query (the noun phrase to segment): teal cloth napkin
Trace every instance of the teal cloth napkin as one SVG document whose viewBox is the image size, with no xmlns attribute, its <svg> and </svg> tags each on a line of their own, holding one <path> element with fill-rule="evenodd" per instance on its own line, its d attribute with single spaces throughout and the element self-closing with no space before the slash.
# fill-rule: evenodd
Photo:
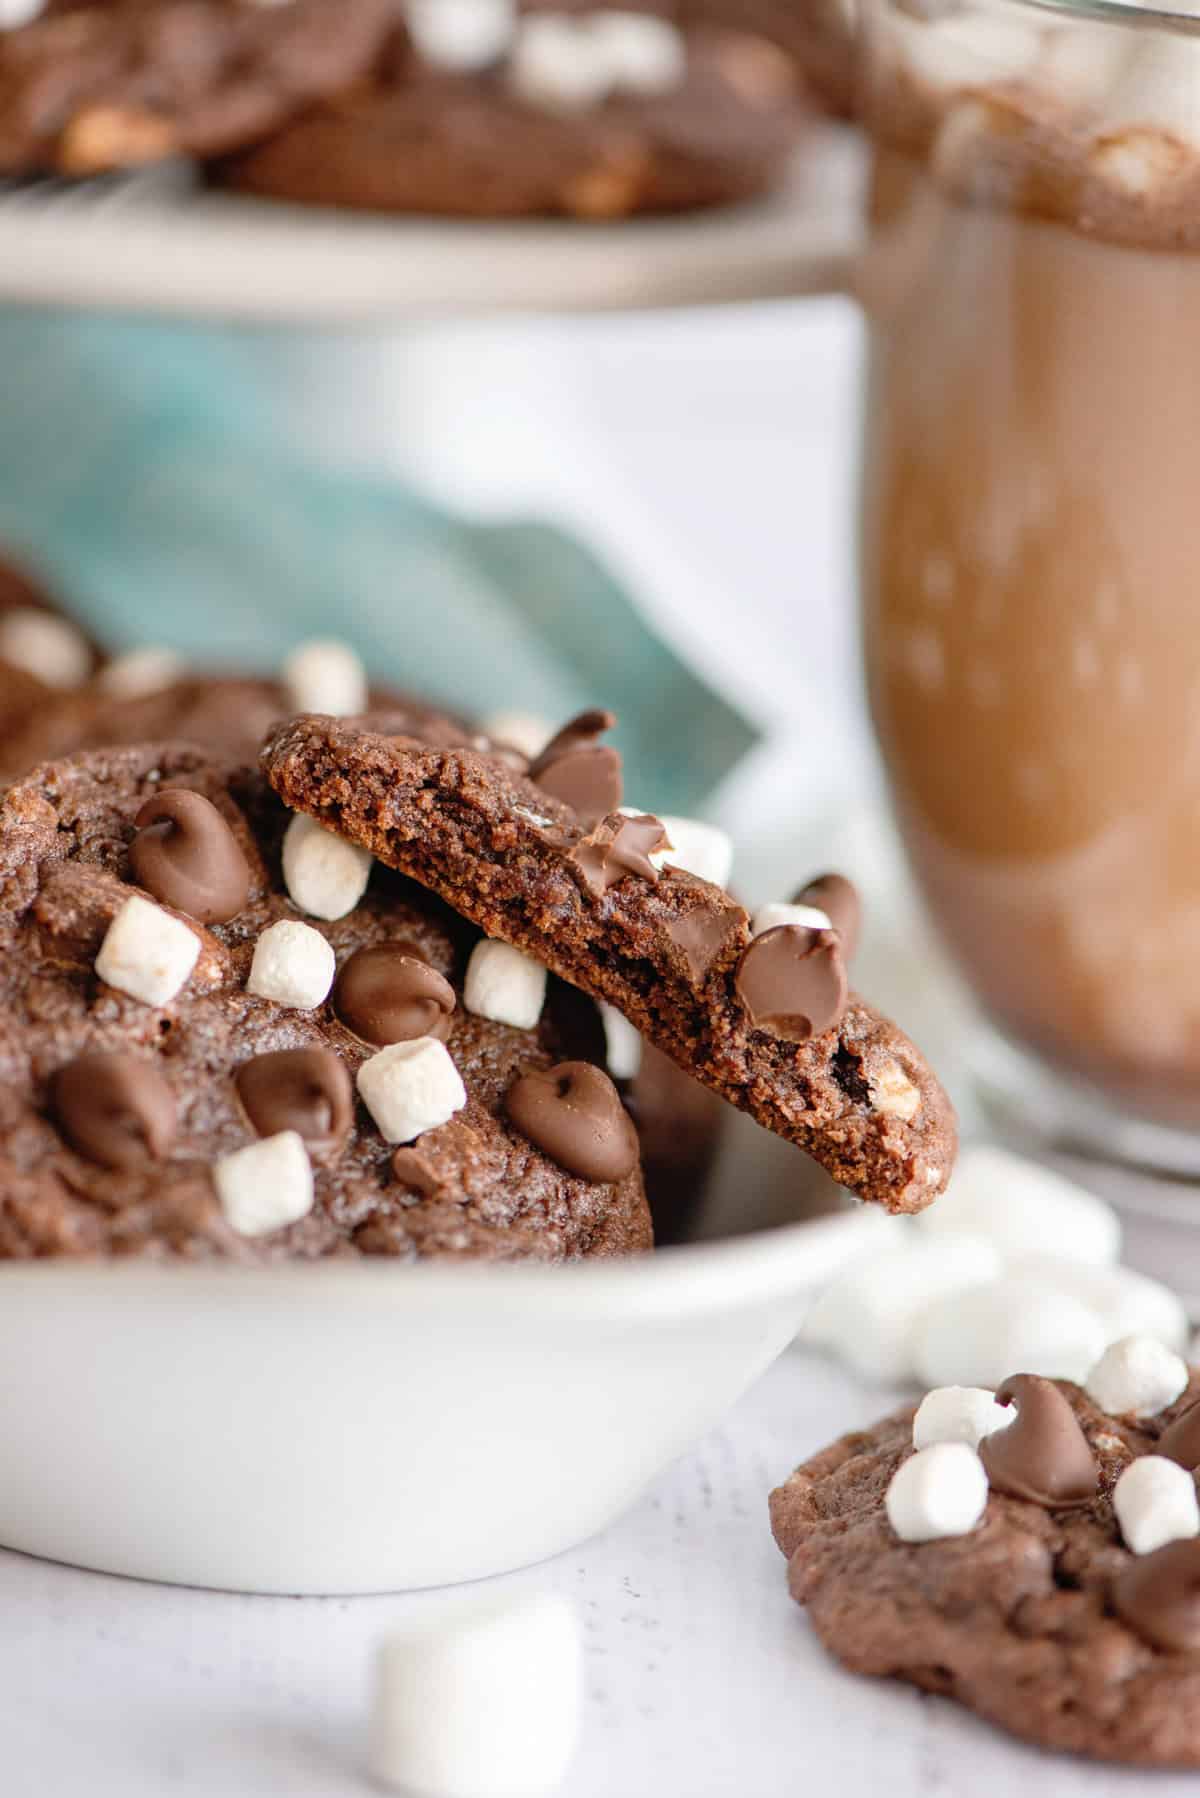
<svg viewBox="0 0 1200 1798">
<path fill-rule="evenodd" d="M 0 539 L 45 569 L 100 639 L 118 646 L 164 641 L 208 664 L 272 668 L 305 636 L 337 634 L 355 645 L 374 674 L 475 714 L 518 707 L 561 721 L 589 704 L 611 704 L 618 714 L 629 789 L 664 811 L 690 813 L 756 739 L 753 728 L 659 639 L 600 560 L 570 534 L 543 522 L 478 523 L 455 518 L 397 482 L 328 470 L 287 435 L 276 415 L 253 330 L 13 311 L 0 313 Z"/>
</svg>

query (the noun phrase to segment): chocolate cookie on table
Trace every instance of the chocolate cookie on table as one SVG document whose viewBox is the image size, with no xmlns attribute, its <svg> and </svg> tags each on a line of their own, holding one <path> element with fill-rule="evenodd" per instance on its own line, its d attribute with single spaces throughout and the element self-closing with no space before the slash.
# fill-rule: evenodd
<svg viewBox="0 0 1200 1798">
<path fill-rule="evenodd" d="M 668 834 L 656 817 L 622 813 L 620 758 L 599 740 L 612 715 L 593 712 L 570 724 L 522 774 L 508 762 L 470 747 L 434 747 L 367 723 L 310 716 L 282 725 L 266 741 L 262 766 L 287 805 L 320 819 L 341 835 L 429 888 L 488 934 L 520 949 L 615 1010 L 695 1078 L 808 1152 L 840 1183 L 896 1212 L 920 1211 L 947 1185 L 957 1147 L 953 1109 L 932 1071 L 897 1027 L 848 990 L 840 936 L 827 915 L 805 907 L 800 918 L 771 915 L 755 933 L 746 912 L 721 887 L 672 866 Z"/>
<path fill-rule="evenodd" d="M 176 155 L 213 156 L 247 146 L 304 107 L 356 81 L 373 62 L 394 23 L 394 0 L 150 0 L 106 0 L 106 4 L 44 8 L 23 0 L 8 30 L 0 13 L 0 176 L 56 173 L 79 177 L 143 164 Z"/>
<path fill-rule="evenodd" d="M 291 201 L 377 211 L 487 218 L 564 215 L 581 219 L 604 219 L 721 205 L 763 193 L 785 169 L 804 117 L 788 59 L 765 40 L 731 30 L 682 30 L 668 21 L 604 8 L 512 19 L 511 8 L 484 0 L 442 7 L 437 0 L 414 0 L 407 10 L 411 33 L 360 87 L 310 112 L 214 170 L 214 180 L 243 191 Z"/>
<path fill-rule="evenodd" d="M 100 750 L 42 768 L 0 798 L 0 1258 L 48 1255 L 220 1257 L 264 1261 L 348 1255 L 558 1260 L 645 1250 L 652 1241 L 633 1130 L 607 1075 L 577 1055 L 543 970 L 478 938 L 428 895 L 304 819 L 291 819 L 257 772 L 188 745 Z"/>
<path fill-rule="evenodd" d="M 789 1565 L 789 1584 L 825 1647 L 854 1672 L 902 1679 L 955 1699 L 1018 1736 L 1045 1747 L 1149 1766 L 1200 1766 L 1200 1527 L 1195 1476 L 1200 1460 L 1200 1375 L 1152 1339 L 1134 1337 L 1110 1347 L 1083 1387 L 1019 1374 L 996 1390 L 946 1387 L 870 1429 L 848 1435 L 804 1464 L 771 1497 L 772 1528 Z"/>
</svg>

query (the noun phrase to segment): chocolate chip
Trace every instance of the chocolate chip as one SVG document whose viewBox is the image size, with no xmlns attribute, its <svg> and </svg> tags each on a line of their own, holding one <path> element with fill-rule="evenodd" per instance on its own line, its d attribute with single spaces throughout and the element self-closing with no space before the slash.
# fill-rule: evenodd
<svg viewBox="0 0 1200 1798">
<path fill-rule="evenodd" d="M 52 1082 L 52 1101 L 63 1135 L 79 1153 L 101 1166 L 124 1172 L 136 1172 L 149 1161 L 164 1159 L 172 1146 L 176 1129 L 176 1104 L 171 1088 L 153 1063 L 130 1054 L 87 1052 L 58 1070 Z"/>
<path fill-rule="evenodd" d="M 633 817 L 609 816 L 570 851 L 570 858 L 579 869 L 589 890 L 599 898 L 629 873 L 656 884 L 659 874 L 649 858 L 650 854 L 666 847 L 668 839 L 664 827 L 656 817 L 643 814 Z"/>
<path fill-rule="evenodd" d="M 842 1019 L 847 999 L 847 980 L 840 942 L 836 932 L 786 924 L 766 931 L 753 939 L 741 956 L 735 978 L 736 991 L 754 1026 L 786 1041 L 803 1042 L 834 1027 Z"/>
<path fill-rule="evenodd" d="M 726 941 L 746 915 L 738 906 L 715 907 L 705 904 L 668 921 L 666 925 L 667 934 L 683 955 L 693 982 L 697 985 L 702 983 Z"/>
<path fill-rule="evenodd" d="M 144 804 L 135 817 L 137 833 L 130 846 L 130 863 L 137 883 L 165 904 L 203 923 L 229 921 L 248 904 L 252 874 L 244 853 L 228 823 L 210 801 L 187 788 L 166 788 Z"/>
<path fill-rule="evenodd" d="M 1200 1402 L 1185 1409 L 1166 1429 L 1156 1443 L 1154 1452 L 1172 1460 L 1190 1472 L 1200 1470 Z"/>
<path fill-rule="evenodd" d="M 440 1184 L 428 1161 L 417 1151 L 409 1147 L 403 1147 L 396 1150 L 391 1163 L 393 1173 L 398 1183 L 425 1197 L 437 1196 Z"/>
<path fill-rule="evenodd" d="M 1017 1406 L 1017 1416 L 1011 1424 L 984 1437 L 979 1450 L 993 1490 L 1036 1502 L 1051 1510 L 1073 1508 L 1088 1504 L 1098 1493 L 1098 1469 L 1090 1445 L 1068 1400 L 1050 1379 L 1024 1374 L 1011 1377 L 996 1390 L 996 1402 Z"/>
<path fill-rule="evenodd" d="M 608 1183 L 623 1179 L 638 1165 L 637 1135 L 611 1080 L 601 1070 L 585 1062 L 564 1062 L 550 1069 L 522 1075 L 510 1088 L 504 1102 L 510 1118 L 528 1139 L 569 1172 L 589 1181 Z"/>
<path fill-rule="evenodd" d="M 1147 1555 L 1133 1557 L 1115 1579 L 1112 1591 L 1113 1606 L 1124 1622 L 1153 1647 L 1169 1652 L 1191 1653 L 1200 1650 L 1200 1538 L 1175 1540 Z"/>
<path fill-rule="evenodd" d="M 456 1002 L 453 986 L 426 961 L 419 946 L 405 940 L 359 949 L 344 963 L 334 987 L 334 1008 L 341 1021 L 359 1038 L 378 1047 L 427 1036 L 446 1037 Z"/>
<path fill-rule="evenodd" d="M 843 957 L 847 963 L 853 958 L 861 935 L 862 903 L 858 890 L 848 878 L 836 873 L 827 873 L 811 881 L 794 895 L 791 903 L 810 906 L 824 912 L 841 938 Z"/>
<path fill-rule="evenodd" d="M 557 732 L 529 767 L 528 777 L 544 791 L 574 809 L 587 830 L 621 806 L 623 792 L 622 767 L 620 754 L 611 746 L 599 744 L 598 737 L 615 726 L 616 718 L 610 711 L 595 709 L 583 712 Z"/>
<path fill-rule="evenodd" d="M 287 1130 L 297 1131 L 309 1145 L 323 1147 L 340 1145 L 348 1135 L 353 1121 L 353 1096 L 349 1072 L 336 1054 L 319 1046 L 264 1053 L 240 1065 L 234 1077 L 240 1100 L 256 1132 L 265 1138 Z"/>
</svg>

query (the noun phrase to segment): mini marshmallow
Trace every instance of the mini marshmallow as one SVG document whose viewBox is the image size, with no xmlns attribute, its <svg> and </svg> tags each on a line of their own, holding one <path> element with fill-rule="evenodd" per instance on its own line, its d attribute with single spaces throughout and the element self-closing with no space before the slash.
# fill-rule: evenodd
<svg viewBox="0 0 1200 1798">
<path fill-rule="evenodd" d="M 754 913 L 751 925 L 752 935 L 756 937 L 772 929 L 792 926 L 816 930 L 828 930 L 833 928 L 831 920 L 826 913 L 815 907 L 781 903 L 770 903 L 760 908 Z"/>
<path fill-rule="evenodd" d="M 1006 1270 L 1015 1277 L 1064 1291 L 1096 1313 L 1102 1326 L 1105 1346 L 1131 1335 L 1151 1336 L 1180 1353 L 1187 1342 L 1188 1320 L 1182 1301 L 1163 1284 L 1124 1266 L 1081 1265 L 1067 1254 L 1018 1256 L 1009 1261 Z"/>
<path fill-rule="evenodd" d="M 851 1265 L 816 1299 L 803 1329 L 804 1340 L 837 1354 L 864 1378 L 900 1381 L 914 1372 L 914 1339 L 931 1305 L 949 1295 L 979 1286 L 997 1276 L 1000 1263 L 992 1246 L 983 1238 L 959 1237 L 931 1245 L 898 1230 L 894 1246 Z M 928 1385 L 951 1384 L 958 1374 L 928 1379 Z M 996 1386 L 1003 1374 L 987 1383 Z"/>
<path fill-rule="evenodd" d="M 116 658 L 100 671 L 96 683 L 101 690 L 112 697 L 131 699 L 161 691 L 182 677 L 187 667 L 183 658 L 169 648 L 158 646 L 145 646 L 130 651 Z"/>
<path fill-rule="evenodd" d="M 687 54 L 685 40 L 677 27 L 667 20 L 621 10 L 599 10 L 585 21 L 606 62 L 612 84 L 618 91 L 635 95 L 652 95 L 671 91 L 683 82 L 687 71 Z"/>
<path fill-rule="evenodd" d="M 477 944 L 469 960 L 464 986 L 464 1005 L 469 1012 L 487 1019 L 519 1028 L 531 1029 L 538 1023 L 544 1003 L 547 983 L 546 967 L 506 943 L 484 940 Z"/>
<path fill-rule="evenodd" d="M 0 659 L 33 675 L 48 686 L 58 689 L 70 689 L 80 686 L 88 677 L 92 664 L 92 653 L 83 635 L 69 622 L 49 612 L 32 607 L 18 607 L 0 615 Z"/>
<path fill-rule="evenodd" d="M 0 30 L 17 29 L 33 21 L 44 11 L 45 0 L 0 0 Z"/>
<path fill-rule="evenodd" d="M 346 716 L 364 712 L 369 704 L 366 674 L 360 658 L 350 646 L 337 640 L 310 640 L 296 648 L 283 665 L 282 676 L 290 709 L 295 712 Z"/>
<path fill-rule="evenodd" d="M 603 100 L 613 86 L 610 65 L 601 41 L 594 39 L 584 21 L 555 15 L 542 15 L 523 18 L 518 25 L 508 64 L 508 83 L 519 98 L 533 105 L 560 112 L 583 111 Z"/>
<path fill-rule="evenodd" d="M 443 1042 L 431 1036 L 391 1044 L 366 1060 L 357 1071 L 357 1088 L 386 1142 L 407 1143 L 448 1121 L 468 1101 L 463 1081 Z"/>
<path fill-rule="evenodd" d="M 1098 1198 L 1035 1163 L 990 1146 L 977 1146 L 963 1152 L 947 1192 L 916 1221 L 921 1232 L 940 1238 L 959 1233 L 990 1236 L 1000 1253 L 1010 1256 L 1054 1252 L 1061 1243 L 1061 1253 L 1076 1262 L 1103 1264 L 1116 1261 L 1120 1251 L 1120 1227 L 1115 1211 Z"/>
<path fill-rule="evenodd" d="M 1171 1541 L 1194 1537 L 1200 1533 L 1200 1516 L 1193 1474 L 1166 1457 L 1149 1454 L 1134 1459 L 1122 1472 L 1113 1490 L 1112 1503 L 1126 1544 L 1135 1555 L 1149 1554 Z"/>
<path fill-rule="evenodd" d="M 245 1237 L 263 1236 L 301 1219 L 311 1211 L 314 1200 L 312 1168 L 304 1141 L 297 1131 L 288 1130 L 264 1139 L 219 1158 L 213 1166 L 213 1178 L 220 1204 L 231 1227 Z"/>
<path fill-rule="evenodd" d="M 532 761 L 538 756 L 554 734 L 554 727 L 549 721 L 535 714 L 516 710 L 502 710 L 488 715 L 482 722 L 482 730 L 492 743 L 512 748 Z"/>
<path fill-rule="evenodd" d="M 643 1054 L 643 1040 L 640 1034 L 617 1008 L 601 1001 L 600 1010 L 605 1035 L 607 1070 L 613 1080 L 633 1080 L 640 1070 Z"/>
<path fill-rule="evenodd" d="M 938 1442 L 914 1454 L 897 1469 L 887 1489 L 885 1502 L 888 1519 L 895 1534 L 906 1542 L 921 1543 L 968 1534 L 979 1524 L 988 1502 L 988 1480 L 981 1458 L 966 1442 Z"/>
<path fill-rule="evenodd" d="M 284 836 L 282 855 L 283 874 L 289 897 L 299 909 L 325 921 L 334 921 L 348 914 L 360 902 L 370 877 L 372 858 L 369 852 L 341 839 L 304 814 L 295 815 Z"/>
<path fill-rule="evenodd" d="M 1015 1406 L 997 1404 L 993 1390 L 977 1387 L 949 1386 L 931 1390 L 922 1401 L 913 1419 L 913 1445 L 918 1451 L 940 1442 L 963 1442 L 975 1450 L 984 1437 L 1014 1421 Z"/>
<path fill-rule="evenodd" d="M 453 1615 L 438 1628 L 404 1634 L 384 1643 L 378 1656 L 370 1760 L 372 1774 L 384 1786 L 424 1798 L 537 1798 L 556 1789 L 565 1775 L 577 1741 L 582 1698 L 583 1658 L 579 1625 L 573 1607 L 565 1600 L 545 1593 Z"/>
<path fill-rule="evenodd" d="M 430 62 L 440 67 L 461 72 L 470 72 L 486 68 L 502 58 L 510 46 L 515 24 L 515 0 L 406 0 L 406 20 L 417 51 Z"/>
<path fill-rule="evenodd" d="M 300 921 L 284 919 L 264 930 L 257 940 L 246 990 L 251 994 L 297 1009 L 311 1009 L 323 1003 L 332 987 L 336 968 L 334 949 L 316 929 Z"/>
<path fill-rule="evenodd" d="M 936 1299 L 919 1320 L 913 1333 L 913 1355 L 918 1376 L 929 1386 L 963 1384 L 996 1388 L 1014 1370 L 1082 1382 L 1105 1348 L 1107 1340 L 1100 1319 L 1092 1310 L 1059 1288 L 1008 1276 Z"/>
<path fill-rule="evenodd" d="M 200 952 L 200 937 L 184 923 L 139 894 L 132 894 L 110 923 L 94 963 L 96 972 L 106 984 L 150 1006 L 160 1007 L 174 999 L 190 977 Z"/>
<path fill-rule="evenodd" d="M 1151 1417 L 1173 1403 L 1186 1388 L 1189 1376 L 1187 1367 L 1181 1358 L 1152 1336 L 1131 1335 L 1110 1344 L 1087 1376 L 1084 1388 L 1099 1407 L 1115 1416 Z"/>
<path fill-rule="evenodd" d="M 701 821 L 674 816 L 662 816 L 660 819 L 672 848 L 651 853 L 650 860 L 659 869 L 667 865 L 674 866 L 723 889 L 728 883 L 733 868 L 733 844 L 727 833 L 717 827 Z"/>
</svg>

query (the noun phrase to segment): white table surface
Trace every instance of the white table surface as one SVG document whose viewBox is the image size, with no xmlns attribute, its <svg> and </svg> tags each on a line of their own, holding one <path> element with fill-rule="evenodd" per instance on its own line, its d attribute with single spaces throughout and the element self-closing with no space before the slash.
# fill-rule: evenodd
<svg viewBox="0 0 1200 1798">
<path fill-rule="evenodd" d="M 555 1590 L 575 1600 L 585 1629 L 587 1693 L 582 1741 L 563 1798 L 772 1798 L 801 1791 L 842 1797 L 1006 1798 L 1019 1787 L 1030 1798 L 1116 1798 L 1145 1788 L 1145 1776 L 1043 1755 L 1003 1737 L 949 1702 L 843 1673 L 825 1657 L 786 1590 L 785 1567 L 767 1528 L 766 1494 L 795 1462 L 840 1431 L 878 1415 L 892 1400 L 802 1353 L 792 1352 L 772 1369 L 726 1421 L 604 1536 L 538 1568 L 487 1583 L 487 1592 Z M 463 1601 L 459 1593 L 344 1600 L 251 1598 L 142 1585 L 2 1554 L 0 1564 L 0 1725 L 6 1798 L 260 1798 L 351 1798 L 372 1789 L 363 1770 L 372 1650 L 389 1629 Z M 1153 1785 L 1162 1798 L 1195 1789 L 1194 1779 L 1163 1775 Z"/>
</svg>

